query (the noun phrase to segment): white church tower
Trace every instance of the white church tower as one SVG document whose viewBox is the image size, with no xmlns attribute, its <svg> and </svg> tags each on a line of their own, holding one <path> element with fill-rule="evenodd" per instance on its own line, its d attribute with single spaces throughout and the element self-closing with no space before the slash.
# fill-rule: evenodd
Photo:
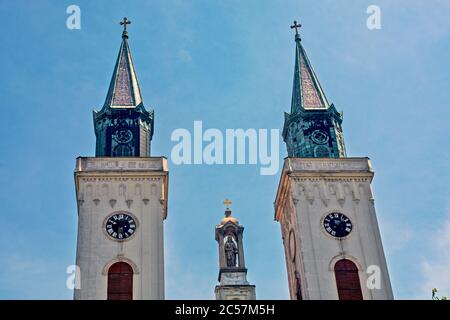
<svg viewBox="0 0 450 320">
<path fill-rule="evenodd" d="M 124 17 L 122 41 L 107 97 L 103 108 L 98 112 L 94 112 L 94 123 L 97 140 L 96 149 L 96 157 L 79 157 L 76 162 L 75 177 L 76 195 L 78 207 L 78 231 L 76 263 L 79 269 L 77 282 L 81 285 L 74 293 L 74 299 L 120 300 L 143 299 L 164 299 L 164 273 L 163 222 L 167 215 L 168 171 L 167 160 L 163 157 L 150 157 L 150 144 L 153 132 L 153 111 L 149 112 L 144 107 L 128 43 L 128 34 L 125 27 L 131 22 Z"/>
<path fill-rule="evenodd" d="M 370 160 L 366 158 L 348 158 L 346 153 L 342 130 L 342 114 L 337 111 L 333 104 L 329 104 L 303 47 L 297 30 L 300 26 L 294 21 L 296 49 L 291 113 L 286 113 L 283 136 L 287 146 L 288 156 L 285 160 L 275 202 L 275 220 L 280 222 L 285 251 L 290 299 L 332 299 L 350 300 L 393 299 L 390 281 L 376 216 L 371 184 L 374 174 Z"/>
</svg>

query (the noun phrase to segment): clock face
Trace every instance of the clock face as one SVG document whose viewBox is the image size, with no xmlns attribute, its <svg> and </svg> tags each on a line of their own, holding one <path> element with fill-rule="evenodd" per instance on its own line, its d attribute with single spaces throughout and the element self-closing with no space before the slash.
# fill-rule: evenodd
<svg viewBox="0 0 450 320">
<path fill-rule="evenodd" d="M 136 232 L 137 224 L 135 218 L 129 214 L 122 212 L 118 212 L 113 214 L 107 219 L 105 227 L 108 235 L 112 238 L 116 240 L 124 240 L 132 236 Z"/>
<path fill-rule="evenodd" d="M 323 226 L 330 235 L 334 237 L 340 238 L 348 236 L 352 230 L 352 223 L 348 217 L 341 213 L 334 212 L 336 213 L 331 213 L 326 216 L 323 221 Z"/>
<path fill-rule="evenodd" d="M 324 144 L 328 142 L 329 138 L 327 134 L 320 130 L 316 130 L 312 132 L 311 137 L 312 141 L 318 144 Z"/>
<path fill-rule="evenodd" d="M 127 129 L 125 130 L 121 129 L 123 130 L 117 130 L 115 131 L 113 136 L 115 140 L 119 143 L 126 143 L 130 142 L 133 137 L 132 131 Z"/>
</svg>

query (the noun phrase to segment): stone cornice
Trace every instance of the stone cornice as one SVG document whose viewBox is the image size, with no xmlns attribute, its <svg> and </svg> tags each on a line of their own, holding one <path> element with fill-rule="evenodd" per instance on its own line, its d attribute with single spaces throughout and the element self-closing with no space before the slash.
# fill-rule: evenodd
<svg viewBox="0 0 450 320">
<path fill-rule="evenodd" d="M 117 171 L 121 172 L 126 171 L 161 171 L 168 172 L 167 158 L 163 157 L 125 157 L 121 158 L 103 157 L 77 157 L 75 172 L 98 171 Z"/>
<path fill-rule="evenodd" d="M 283 170 L 288 170 L 289 173 L 298 171 L 307 172 L 344 172 L 348 173 L 355 172 L 369 172 L 373 173 L 370 162 L 369 158 L 286 158 Z"/>
</svg>

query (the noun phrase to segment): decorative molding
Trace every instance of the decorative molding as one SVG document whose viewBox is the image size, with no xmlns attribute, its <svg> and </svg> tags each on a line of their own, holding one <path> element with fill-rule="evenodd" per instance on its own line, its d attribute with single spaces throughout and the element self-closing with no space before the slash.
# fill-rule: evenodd
<svg viewBox="0 0 450 320">
<path fill-rule="evenodd" d="M 108 178 L 102 177 L 81 177 L 79 180 L 83 182 L 116 182 L 121 181 L 119 182 L 138 181 L 160 181 L 161 179 L 162 178 L 156 177 L 150 177 L 146 178 L 138 177 L 106 177 Z"/>
<path fill-rule="evenodd" d="M 127 199 L 129 200 L 126 200 L 127 207 L 130 208 L 133 201 L 134 200 Z"/>
<path fill-rule="evenodd" d="M 94 202 L 97 207 L 98 203 L 99 205 L 100 199 L 96 198 L 92 200 L 94 201 L 92 202 Z"/>
<path fill-rule="evenodd" d="M 291 179 L 296 182 L 317 182 L 321 181 L 328 182 L 370 182 L 368 178 L 354 177 L 328 177 L 324 176 L 316 177 L 302 177 L 292 176 Z"/>
<path fill-rule="evenodd" d="M 111 208 L 115 208 L 114 207 L 117 201 L 116 199 L 110 199 L 109 201 Z"/>
<path fill-rule="evenodd" d="M 369 160 L 366 158 L 358 158 L 320 159 L 289 158 L 286 160 L 290 163 L 288 165 L 291 170 L 296 171 L 361 171 L 372 171 Z"/>
<path fill-rule="evenodd" d="M 120 262 L 124 262 L 130 265 L 133 270 L 133 274 L 138 274 L 141 272 L 140 271 L 136 263 L 135 263 L 130 259 L 123 256 L 125 255 L 121 254 L 118 254 L 116 258 L 110 261 L 104 266 L 102 271 L 102 275 L 108 275 L 108 271 L 111 266 L 115 263 Z"/>
<path fill-rule="evenodd" d="M 85 171 L 122 171 L 126 170 L 139 171 L 146 171 L 150 170 L 155 171 L 167 171 L 167 159 L 159 157 L 140 159 L 139 160 L 130 158 L 119 159 L 115 158 L 110 158 L 88 157 L 80 157 L 77 160 L 76 172 Z"/>
<path fill-rule="evenodd" d="M 329 265 L 329 271 L 335 272 L 334 271 L 334 267 L 337 261 L 344 259 L 346 259 L 352 261 L 356 266 L 360 272 L 365 270 L 362 265 L 354 256 L 350 255 L 349 255 L 344 252 L 333 257 L 330 262 Z"/>
</svg>

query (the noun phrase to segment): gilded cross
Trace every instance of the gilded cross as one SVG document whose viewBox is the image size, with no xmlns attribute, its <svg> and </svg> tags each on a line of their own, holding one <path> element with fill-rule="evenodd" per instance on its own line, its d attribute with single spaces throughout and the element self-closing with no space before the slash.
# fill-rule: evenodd
<svg viewBox="0 0 450 320">
<path fill-rule="evenodd" d="M 298 33 L 298 29 L 301 28 L 302 25 L 301 24 L 297 24 L 297 21 L 294 20 L 293 25 L 290 26 L 291 29 L 295 29 L 295 34 L 296 36 L 300 35 Z"/>
<path fill-rule="evenodd" d="M 123 19 L 123 21 L 119 22 L 121 23 L 119 24 L 124 26 L 124 32 L 126 32 L 126 26 L 129 24 L 131 24 L 131 20 L 130 22 L 125 16 Z"/>
<path fill-rule="evenodd" d="M 231 200 L 229 200 L 228 198 L 224 200 L 223 204 L 225 205 L 227 211 L 228 209 L 229 211 L 229 207 L 232 203 Z"/>
</svg>

